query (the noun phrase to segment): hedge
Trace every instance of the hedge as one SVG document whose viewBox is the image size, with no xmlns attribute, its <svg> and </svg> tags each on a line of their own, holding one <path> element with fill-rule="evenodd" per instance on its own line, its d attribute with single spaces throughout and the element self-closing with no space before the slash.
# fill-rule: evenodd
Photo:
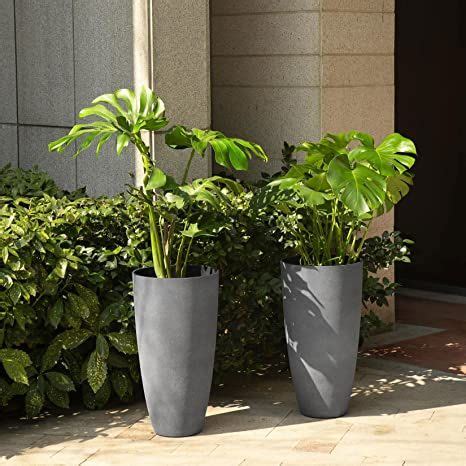
<svg viewBox="0 0 466 466">
<path fill-rule="evenodd" d="M 0 352 L 0 407 L 22 404 L 29 418 L 51 406 L 66 408 L 75 400 L 92 409 L 104 407 L 113 397 L 128 402 L 141 392 L 132 302 L 131 270 L 150 263 L 148 230 L 141 206 L 124 196 L 90 198 L 81 190 L 71 193 L 61 191 L 47 175 L 36 170 L 28 171 L 6 167 L 0 171 Z M 221 270 L 221 290 L 215 371 L 217 379 L 230 372 L 258 372 L 274 366 L 286 367 L 279 272 L 279 259 L 293 252 L 286 249 L 287 239 L 278 226 L 281 213 L 265 212 L 258 217 L 250 208 L 255 188 L 250 185 L 245 193 L 233 199 L 230 213 L 231 228 L 223 230 L 220 235 L 197 244 L 196 258 L 199 263 L 215 265 Z M 365 299 L 382 305 L 395 288 L 394 284 L 374 278 L 371 273 L 397 260 L 406 260 L 407 249 L 399 234 L 387 234 L 369 241 L 366 252 Z M 372 315 L 362 321 L 364 334 L 379 321 Z"/>
</svg>

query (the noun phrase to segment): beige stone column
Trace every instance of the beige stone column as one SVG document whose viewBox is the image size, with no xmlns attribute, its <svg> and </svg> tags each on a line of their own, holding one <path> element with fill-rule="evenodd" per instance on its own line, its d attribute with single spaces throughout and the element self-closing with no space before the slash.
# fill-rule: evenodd
<svg viewBox="0 0 466 466">
<path fill-rule="evenodd" d="M 166 113 L 171 125 L 180 124 L 192 127 L 204 128 L 210 126 L 210 57 L 209 0 L 150 0 L 152 22 L 151 26 L 152 60 L 152 76 L 153 88 L 164 101 L 167 109 Z M 155 135 L 153 143 L 153 152 L 161 167 L 179 180 L 185 165 L 187 155 L 186 151 L 177 151 L 167 148 L 164 143 L 164 131 Z M 204 159 L 196 158 L 191 165 L 191 174 L 193 178 L 211 175 L 211 159 L 207 155 Z"/>
<path fill-rule="evenodd" d="M 338 132 L 353 129 L 359 130 L 372 134 L 377 142 L 387 134 L 394 131 L 394 0 L 322 0 L 321 11 L 321 122 L 322 132 Z M 375 220 L 371 232 L 378 234 L 386 230 L 393 230 L 394 222 L 394 211 Z M 381 309 L 377 307 L 377 313 L 384 321 L 394 322 L 394 301 L 390 298 L 390 307 Z M 395 272 L 391 268 L 386 275 L 393 281 Z"/>
<path fill-rule="evenodd" d="M 258 178 L 261 171 L 275 172 L 281 167 L 281 148 L 284 140 L 294 144 L 306 140 L 318 140 L 325 132 L 340 132 L 355 129 L 373 134 L 377 141 L 394 130 L 394 0 L 211 0 L 212 84 L 212 116 L 214 128 L 241 137 L 252 139 L 263 145 L 270 158 L 269 164 L 253 163 L 247 177 Z M 393 211 L 375 221 L 372 230 L 374 234 L 393 229 Z M 377 309 L 377 314 L 387 322 L 394 321 L 394 303 L 391 299 L 389 308 Z M 386 275 L 393 279 L 393 270 L 389 270 Z"/>
</svg>

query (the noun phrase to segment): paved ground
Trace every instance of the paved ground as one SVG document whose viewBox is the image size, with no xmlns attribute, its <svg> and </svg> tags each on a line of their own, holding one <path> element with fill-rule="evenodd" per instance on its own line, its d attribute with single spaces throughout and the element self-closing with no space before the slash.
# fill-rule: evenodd
<svg viewBox="0 0 466 466">
<path fill-rule="evenodd" d="M 466 330 L 459 321 L 465 316 L 457 308 L 429 302 L 410 302 L 408 298 L 397 306 L 399 315 L 406 320 L 394 332 L 376 337 L 367 347 L 359 361 L 350 409 L 347 415 L 339 419 L 321 420 L 306 418 L 300 415 L 297 409 L 291 382 L 287 376 L 275 377 L 236 378 L 216 391 L 212 396 L 203 434 L 183 439 L 168 439 L 154 435 L 143 403 L 104 411 L 90 412 L 86 411 L 55 415 L 49 414 L 33 421 L 0 419 L 0 463 L 21 464 L 106 465 L 110 464 L 199 465 L 411 465 L 466 466 L 466 377 L 461 374 L 461 363 L 465 358 L 464 346 Z M 428 367 L 440 367 L 457 373 L 434 370 Z M 419 365 L 408 365 L 401 361 L 410 361 Z M 371 351 L 374 346 L 385 351 Z"/>
<path fill-rule="evenodd" d="M 463 297 L 462 302 L 442 302 L 415 297 L 397 296 L 396 311 L 400 330 L 408 330 L 401 340 L 397 341 L 389 334 L 385 337 L 381 336 L 382 340 L 378 340 L 376 349 L 370 351 L 375 356 L 428 368 L 432 368 L 449 372 L 459 375 L 466 376 L 466 304 Z M 387 338 L 386 343 L 382 338 Z"/>
<path fill-rule="evenodd" d="M 303 417 L 297 411 L 291 384 L 287 377 L 246 379 L 224 387 L 212 397 L 204 432 L 197 436 L 184 439 L 167 439 L 154 435 L 143 403 L 109 411 L 75 413 L 48 417 L 33 422 L 4 420 L 0 422 L 0 458 L 8 464 L 92 464 L 221 465 L 428 465 L 466 465 L 466 379 L 388 361 L 363 358 L 359 364 L 350 411 L 345 417 L 333 420 L 316 420 Z"/>
</svg>

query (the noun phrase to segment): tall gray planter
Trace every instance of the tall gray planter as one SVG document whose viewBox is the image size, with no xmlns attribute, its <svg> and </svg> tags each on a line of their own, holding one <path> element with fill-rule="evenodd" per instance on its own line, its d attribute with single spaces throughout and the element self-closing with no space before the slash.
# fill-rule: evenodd
<svg viewBox="0 0 466 466">
<path fill-rule="evenodd" d="M 180 437 L 198 434 L 203 428 L 212 380 L 217 326 L 219 273 L 215 271 L 193 267 L 187 278 L 177 278 L 161 279 L 155 278 L 152 269 L 138 269 L 133 274 L 135 313 L 137 339 L 143 386 L 149 413 L 154 430 L 161 436 Z"/>
<path fill-rule="evenodd" d="M 361 312 L 362 290 L 362 262 L 348 265 L 324 266 L 301 266 L 294 260 L 281 263 L 285 328 L 288 354 L 293 383 L 300 411 L 303 415 L 318 418 L 330 418 L 342 416 L 347 412 L 353 383 L 357 356 Z"/>
</svg>

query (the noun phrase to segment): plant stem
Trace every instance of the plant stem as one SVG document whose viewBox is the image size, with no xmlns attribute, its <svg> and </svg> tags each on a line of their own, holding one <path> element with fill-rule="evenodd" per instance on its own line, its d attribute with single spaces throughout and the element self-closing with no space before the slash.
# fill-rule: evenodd
<svg viewBox="0 0 466 466">
<path fill-rule="evenodd" d="M 187 180 L 192 160 L 195 154 L 195 150 L 193 148 L 188 159 L 184 172 L 181 184 L 185 184 Z"/>
<path fill-rule="evenodd" d="M 182 269 L 182 255 L 186 240 L 186 236 L 183 235 L 181 239 L 180 246 L 179 244 L 178 250 L 175 268 L 175 272 L 177 277 L 179 277 Z"/>
<path fill-rule="evenodd" d="M 147 208 L 149 220 L 149 225 L 152 257 L 153 261 L 154 272 L 157 278 L 166 278 L 167 274 L 164 266 L 162 238 L 159 235 L 157 219 L 152 205 L 148 205 Z M 143 141 L 139 134 L 133 136 L 132 141 L 135 145 L 141 155 L 144 169 L 143 190 L 146 195 L 147 191 L 145 187 L 151 171 L 155 164 L 151 158 L 150 152 L 148 146 Z"/>
<path fill-rule="evenodd" d="M 370 219 L 366 225 L 366 228 L 362 237 L 359 245 L 357 250 L 355 251 L 354 258 L 356 260 L 358 259 L 360 255 L 364 244 L 368 234 L 371 222 L 371 220 Z"/>
<path fill-rule="evenodd" d="M 191 248 L 193 241 L 193 239 L 195 238 L 191 237 L 187 248 L 186 250 L 184 262 L 181 271 L 180 277 L 185 277 L 186 273 L 187 266 Z"/>
</svg>

